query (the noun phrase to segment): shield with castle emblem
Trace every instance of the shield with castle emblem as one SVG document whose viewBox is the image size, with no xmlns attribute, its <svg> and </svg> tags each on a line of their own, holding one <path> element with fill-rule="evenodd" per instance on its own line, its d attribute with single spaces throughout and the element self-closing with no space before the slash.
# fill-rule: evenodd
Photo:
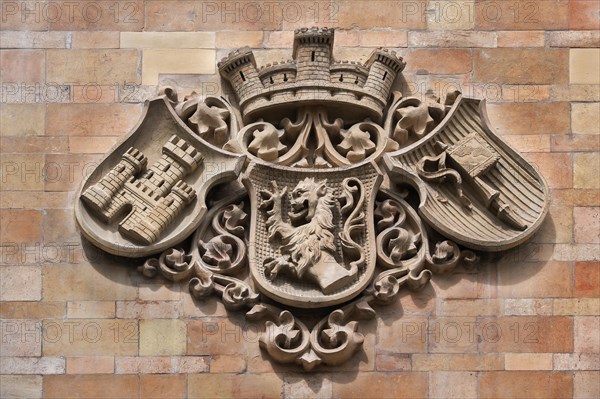
<svg viewBox="0 0 600 399">
<path fill-rule="evenodd" d="M 229 310 L 246 309 L 249 320 L 264 321 L 265 331 L 259 345 L 278 363 L 297 363 L 309 370 L 321 364 L 337 366 L 350 359 L 365 339 L 358 329 L 359 321 L 375 317 L 375 306 L 392 302 L 404 286 L 416 290 L 426 285 L 433 273 L 448 272 L 460 264 L 472 264 L 478 259 L 474 251 L 502 251 L 520 244 L 536 233 L 548 211 L 547 186 L 537 170 L 492 132 L 482 102 L 465 98 L 458 92 L 449 93 L 443 103 L 430 92 L 420 98 L 404 96 L 392 86 L 406 65 L 400 56 L 384 49 L 375 49 L 365 63 L 338 61 L 333 58 L 334 29 L 314 28 L 295 31 L 292 58 L 257 68 L 252 50 L 245 48 L 233 52 L 218 64 L 220 75 L 230 83 L 236 98 L 190 96 L 181 100 L 169 88 L 159 97 L 148 102 L 141 122 L 83 183 L 74 209 L 82 232 L 97 246 L 111 253 L 132 257 L 161 254 L 147 259 L 139 270 L 149 279 L 159 274 L 172 281 L 188 281 L 191 294 L 198 300 L 217 294 Z M 287 309 L 305 308 L 320 320 L 309 326 Z"/>
</svg>

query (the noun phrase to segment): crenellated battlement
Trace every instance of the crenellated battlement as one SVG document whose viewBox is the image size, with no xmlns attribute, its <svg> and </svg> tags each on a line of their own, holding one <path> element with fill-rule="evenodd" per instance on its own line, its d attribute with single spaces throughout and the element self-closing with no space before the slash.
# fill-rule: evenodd
<svg viewBox="0 0 600 399">
<path fill-rule="evenodd" d="M 122 155 L 121 160 L 113 169 L 83 193 L 81 199 L 94 214 L 106 223 L 112 223 L 122 219 L 119 224 L 119 230 L 124 236 L 147 245 L 155 242 L 171 223 L 196 196 L 196 191 L 181 179 L 199 167 L 203 159 L 201 154 L 185 140 L 174 135 L 163 145 L 161 158 L 157 160 L 146 170 L 147 162 L 146 155 L 132 147 Z"/>
<path fill-rule="evenodd" d="M 304 28 L 295 31 L 293 54 L 293 59 L 266 65 L 258 69 L 252 52 L 249 48 L 242 48 L 231 53 L 218 64 L 221 75 L 230 82 L 236 94 L 244 117 L 246 121 L 260 117 L 268 108 L 271 112 L 279 106 L 283 107 L 293 102 L 299 105 L 317 103 L 321 106 L 345 104 L 357 118 L 368 116 L 376 120 L 381 118 L 393 83 L 397 76 L 405 68 L 405 63 L 395 52 L 384 49 L 376 49 L 364 64 L 345 61 L 335 61 L 333 57 L 334 29 L 326 28 Z"/>
</svg>

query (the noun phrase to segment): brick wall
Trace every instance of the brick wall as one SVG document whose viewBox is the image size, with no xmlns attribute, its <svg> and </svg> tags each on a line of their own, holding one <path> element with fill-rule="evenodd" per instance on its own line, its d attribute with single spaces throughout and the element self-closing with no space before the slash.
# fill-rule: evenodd
<svg viewBox="0 0 600 399">
<path fill-rule="evenodd" d="M 448 1 L 320 0 L 279 2 L 257 1 L 221 2 L 168 0 L 0 1 L 1 89 L 1 216 L 0 315 L 2 322 L 0 397 L 183 397 L 187 396 L 350 397 L 561 397 L 591 398 L 600 396 L 600 330 L 599 201 L 600 92 L 599 5 L 595 0 Z M 550 185 L 551 214 L 531 243 L 504 255 L 483 256 L 479 269 L 434 277 L 432 284 L 417 294 L 403 294 L 398 304 L 380 310 L 378 320 L 365 324 L 365 351 L 341 369 L 307 374 L 271 364 L 258 350 L 255 331 L 238 315 L 228 316 L 216 299 L 200 305 L 192 301 L 184 285 L 145 281 L 133 267 L 83 246 L 75 225 L 72 206 L 79 181 L 138 122 L 144 98 L 155 94 L 158 86 L 173 85 L 181 93 L 214 94 L 220 90 L 214 64 L 231 49 L 246 45 L 254 48 L 258 64 L 290 58 L 294 28 L 317 25 L 336 26 L 336 58 L 365 61 L 373 47 L 385 46 L 399 51 L 408 63 L 405 73 L 407 89 L 420 96 L 430 87 L 440 93 L 459 87 L 468 96 L 487 98 L 492 126 L 541 170 Z"/>
</svg>

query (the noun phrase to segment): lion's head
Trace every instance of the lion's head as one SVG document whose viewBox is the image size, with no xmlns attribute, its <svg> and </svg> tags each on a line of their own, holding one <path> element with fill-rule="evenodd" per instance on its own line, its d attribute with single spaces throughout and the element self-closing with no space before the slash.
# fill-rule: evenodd
<svg viewBox="0 0 600 399">
<path fill-rule="evenodd" d="M 315 181 L 315 178 L 306 178 L 299 182 L 292 192 L 290 201 L 291 211 L 289 214 L 291 220 L 295 222 L 310 222 L 318 211 L 318 207 L 323 200 L 328 201 L 332 200 L 332 196 L 327 186 L 327 180 Z"/>
</svg>

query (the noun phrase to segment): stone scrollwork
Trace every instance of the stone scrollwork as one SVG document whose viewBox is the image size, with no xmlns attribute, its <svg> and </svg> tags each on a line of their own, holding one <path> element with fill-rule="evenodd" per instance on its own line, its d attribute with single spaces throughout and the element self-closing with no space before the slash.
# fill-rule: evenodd
<svg viewBox="0 0 600 399">
<path fill-rule="evenodd" d="M 472 267 L 479 259 L 474 251 L 503 251 L 523 243 L 538 230 L 548 210 L 547 187 L 542 175 L 490 129 L 484 102 L 463 97 L 458 91 L 449 94 L 443 104 L 431 91 L 420 97 L 406 97 L 391 88 L 406 64 L 399 55 L 384 49 L 375 49 L 365 63 L 333 61 L 334 29 L 316 28 L 295 31 L 293 59 L 257 68 L 252 50 L 245 48 L 232 52 L 218 65 L 220 74 L 233 87 L 233 98 L 193 95 L 180 99 L 175 91 L 166 87 L 160 96 L 147 102 L 141 122 L 100 164 L 97 171 L 83 181 L 74 210 L 82 233 L 95 245 L 115 255 L 147 259 L 138 269 L 145 277 L 188 283 L 190 294 L 201 302 L 217 295 L 229 311 L 245 311 L 248 319 L 264 326 L 259 345 L 275 362 L 297 364 L 308 370 L 341 365 L 361 350 L 365 337 L 360 328 L 377 316 L 377 308 L 397 300 L 402 289 L 418 290 L 426 286 L 435 274 L 450 273 L 459 266 Z"/>
</svg>

